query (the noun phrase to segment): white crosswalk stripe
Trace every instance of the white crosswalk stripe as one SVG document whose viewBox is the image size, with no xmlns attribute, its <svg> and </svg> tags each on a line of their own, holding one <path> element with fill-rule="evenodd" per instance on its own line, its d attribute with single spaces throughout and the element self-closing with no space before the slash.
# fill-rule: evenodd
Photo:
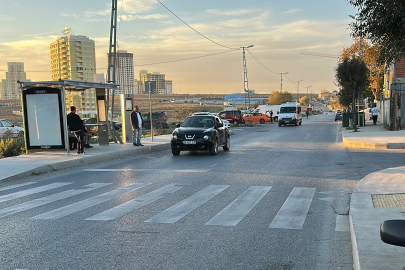
<svg viewBox="0 0 405 270">
<path fill-rule="evenodd" d="M 16 205 L 6 208 L 0 210 L 0 218 L 15 214 L 21 212 L 41 206 L 47 204 L 60 200 L 80 194 L 86 192 L 99 188 L 109 185 L 111 183 L 94 183 L 85 186 L 84 185 L 85 189 L 80 189 L 74 190 L 76 189 L 69 190 L 42 198 L 37 199 L 20 204 Z"/>
<path fill-rule="evenodd" d="M 293 229 L 302 229 L 305 220 L 316 189 L 314 188 L 299 188 L 295 187 L 285 202 L 268 228 Z"/>
<path fill-rule="evenodd" d="M 236 226 L 250 211 L 266 194 L 272 187 L 266 186 L 252 186 L 237 198 L 230 204 L 214 217 L 205 224 L 208 225 L 232 226 Z"/>
<path fill-rule="evenodd" d="M 123 216 L 135 210 L 145 206 L 162 198 L 163 198 L 165 193 L 172 193 L 182 188 L 183 187 L 177 186 L 175 184 L 171 184 L 151 192 L 133 200 L 127 202 L 118 206 L 105 211 L 86 219 L 87 220 L 114 220 Z"/>
<path fill-rule="evenodd" d="M 129 185 L 125 187 L 116 189 L 112 191 L 81 201 L 59 208 L 49 212 L 32 217 L 31 219 L 57 219 L 71 214 L 79 211 L 107 201 L 122 195 L 133 191 L 139 189 L 148 185 L 149 184 L 138 183 L 134 183 L 136 184 Z"/>
<path fill-rule="evenodd" d="M 42 192 L 68 185 L 73 183 L 58 182 L 60 183 L 54 183 L 47 185 L 22 191 L 6 195 L 0 196 L 0 202 L 3 202 L 15 199 L 20 198 L 38 193 Z"/>
<path fill-rule="evenodd" d="M 209 200 L 223 191 L 230 186 L 226 185 L 211 185 L 206 188 L 200 191 L 188 198 L 184 200 L 162 212 L 147 220 L 145 222 L 156 223 L 174 223 L 182 218 L 188 214 L 192 211 L 205 203 Z"/>
<path fill-rule="evenodd" d="M 156 212 L 151 212 L 150 218 L 145 218 L 144 222 L 150 223 L 173 224 L 184 218 L 192 212 L 207 208 L 201 207 L 208 202 L 217 203 L 221 197 L 229 199 L 230 203 L 222 209 L 212 212 L 210 217 L 204 221 L 206 226 L 237 226 L 244 219 L 255 218 L 256 214 L 249 214 L 255 208 L 259 211 L 268 211 L 269 203 L 260 203 L 266 197 L 266 201 L 274 196 L 279 196 L 275 193 L 269 194 L 273 186 L 251 186 L 238 193 L 228 189 L 231 185 L 210 185 L 192 194 L 175 204 Z M 70 189 L 60 192 L 49 195 L 49 191 L 69 185 L 74 183 L 60 182 L 29 189 L 30 183 L 13 185 L 0 189 L 11 193 L 0 196 L 0 203 L 47 191 L 46 196 L 27 201 L 2 208 L 0 208 L 0 218 L 6 217 L 45 205 L 49 205 L 58 201 L 76 196 L 74 202 L 52 210 L 31 216 L 30 220 L 55 220 L 81 211 L 150 185 L 143 183 L 135 183 L 103 193 L 92 197 L 86 196 L 87 199 L 80 199 L 79 195 L 93 190 L 111 185 L 111 183 L 92 183 L 77 189 Z M 175 199 L 179 190 L 184 189 L 190 190 L 190 186 L 173 183 L 165 186 L 153 188 L 148 193 L 142 192 L 140 196 L 128 199 L 101 212 L 95 212 L 83 218 L 87 221 L 108 221 L 115 220 L 156 202 L 170 199 Z M 302 229 L 306 219 L 314 197 L 316 188 L 294 187 L 290 194 L 273 219 L 266 225 L 270 229 Z M 347 216 L 336 216 L 335 231 L 347 231 Z M 20 188 L 16 193 L 11 191 L 15 188 Z M 24 186 L 26 190 L 20 191 Z M 323 200 L 318 202 L 328 202 Z"/>
</svg>

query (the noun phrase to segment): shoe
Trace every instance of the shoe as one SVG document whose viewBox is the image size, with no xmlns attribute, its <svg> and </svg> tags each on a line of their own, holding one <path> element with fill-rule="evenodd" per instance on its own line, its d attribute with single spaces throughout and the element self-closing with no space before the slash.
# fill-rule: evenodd
<svg viewBox="0 0 405 270">
<path fill-rule="evenodd" d="M 139 143 L 138 146 L 145 146 L 143 144 Z"/>
<path fill-rule="evenodd" d="M 84 151 L 78 151 L 77 154 L 84 154 Z"/>
<path fill-rule="evenodd" d="M 139 145 L 135 143 L 132 145 L 137 146 Z"/>
<path fill-rule="evenodd" d="M 84 146 L 87 148 L 92 148 L 94 147 L 88 144 Z"/>
</svg>

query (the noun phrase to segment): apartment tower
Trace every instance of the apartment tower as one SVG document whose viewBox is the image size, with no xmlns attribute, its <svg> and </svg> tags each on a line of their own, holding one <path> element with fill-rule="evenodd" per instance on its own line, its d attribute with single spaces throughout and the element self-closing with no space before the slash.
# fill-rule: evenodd
<svg viewBox="0 0 405 270">
<path fill-rule="evenodd" d="M 1 98 L 6 99 L 20 99 L 21 95 L 21 91 L 17 82 L 18 80 L 23 81 L 27 81 L 26 76 L 26 72 L 24 72 L 24 63 L 22 62 L 8 62 L 7 65 L 8 66 L 8 70 L 6 73 L 6 79 L 1 80 Z"/>
<path fill-rule="evenodd" d="M 62 32 L 65 34 L 54 42 L 50 44 L 52 80 L 56 81 L 62 79 L 88 81 L 93 81 L 96 71 L 95 42 L 87 37 L 86 36 L 74 35 L 70 29 L 66 29 Z M 70 106 L 75 106 L 79 112 L 83 117 L 93 117 L 96 113 L 96 103 L 95 89 L 89 89 L 83 92 L 73 92 L 66 91 L 66 104 L 68 111 Z"/>
<path fill-rule="evenodd" d="M 131 94 L 131 95 L 136 93 L 135 88 L 134 71 L 133 58 L 133 54 L 122 50 L 118 50 L 116 54 L 116 67 L 115 82 L 120 84 L 120 88 L 115 90 L 115 94 Z M 107 62 L 109 61 L 108 52 L 107 54 Z"/>
</svg>

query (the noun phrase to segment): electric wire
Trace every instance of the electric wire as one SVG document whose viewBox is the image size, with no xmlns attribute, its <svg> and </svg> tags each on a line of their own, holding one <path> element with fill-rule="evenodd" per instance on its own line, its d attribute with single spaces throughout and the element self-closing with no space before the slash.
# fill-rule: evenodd
<svg viewBox="0 0 405 270">
<path fill-rule="evenodd" d="M 230 49 L 236 49 L 226 46 L 214 41 L 211 39 L 207 37 L 195 29 L 184 21 L 172 11 L 159 0 L 156 1 L 158 2 L 171 13 L 177 18 L 184 24 L 201 36 L 213 43 L 222 47 Z"/>
<path fill-rule="evenodd" d="M 273 73 L 278 75 L 279 73 L 273 71 L 268 68 L 261 63 L 250 51 L 246 49 L 251 56 L 262 66 L 267 70 Z"/>
</svg>

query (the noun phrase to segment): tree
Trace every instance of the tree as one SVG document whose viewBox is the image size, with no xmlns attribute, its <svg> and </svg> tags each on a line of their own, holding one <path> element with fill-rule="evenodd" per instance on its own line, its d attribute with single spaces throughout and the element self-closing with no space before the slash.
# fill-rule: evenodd
<svg viewBox="0 0 405 270">
<path fill-rule="evenodd" d="M 292 96 L 291 93 L 287 93 L 287 92 L 282 93 L 278 91 L 273 91 L 270 96 L 268 104 L 271 105 L 277 105 L 285 103 L 292 100 Z"/>
<path fill-rule="evenodd" d="M 359 38 L 355 39 L 355 43 L 350 46 L 343 49 L 341 56 L 341 60 L 345 58 L 357 56 L 362 57 L 364 61 L 367 65 L 370 71 L 370 84 L 365 90 L 365 97 L 367 98 L 377 99 L 380 92 L 383 88 L 384 72 L 384 66 L 378 62 L 379 56 L 380 56 L 381 46 L 377 44 L 373 45 L 369 40 L 364 39 L 363 38 L 361 42 Z"/>
<path fill-rule="evenodd" d="M 309 98 L 306 96 L 302 97 L 300 100 L 300 104 L 303 105 L 308 105 L 309 103 Z"/>
<path fill-rule="evenodd" d="M 351 26 L 354 36 L 359 37 L 361 36 L 370 39 L 375 44 L 381 44 L 381 53 L 379 57 L 379 61 L 381 64 L 386 63 L 390 64 L 397 60 L 399 60 L 405 56 L 405 1 L 401 0 L 348 0 L 349 3 L 356 7 L 359 11 L 356 20 Z"/>
<path fill-rule="evenodd" d="M 369 81 L 369 70 L 366 64 L 363 60 L 356 57 L 343 59 L 338 65 L 336 69 L 336 77 L 337 81 L 342 88 L 341 92 L 340 103 L 345 106 L 348 106 L 350 103 L 350 97 L 351 95 L 353 118 L 353 127 L 356 132 L 357 130 L 357 125 L 355 99 L 358 93 L 368 85 Z"/>
</svg>

